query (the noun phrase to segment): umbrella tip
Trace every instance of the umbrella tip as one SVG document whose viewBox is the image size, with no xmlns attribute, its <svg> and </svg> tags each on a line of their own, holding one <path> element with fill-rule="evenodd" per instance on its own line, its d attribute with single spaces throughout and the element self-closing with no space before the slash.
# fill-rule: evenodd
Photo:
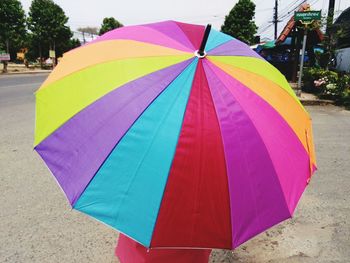
<svg viewBox="0 0 350 263">
<path fill-rule="evenodd" d="M 196 56 L 200 58 L 204 58 L 206 56 L 205 47 L 206 44 L 210 33 L 211 28 L 211 24 L 208 24 L 205 29 L 205 30 L 202 40 L 199 50 L 198 49 L 195 53 Z"/>
</svg>

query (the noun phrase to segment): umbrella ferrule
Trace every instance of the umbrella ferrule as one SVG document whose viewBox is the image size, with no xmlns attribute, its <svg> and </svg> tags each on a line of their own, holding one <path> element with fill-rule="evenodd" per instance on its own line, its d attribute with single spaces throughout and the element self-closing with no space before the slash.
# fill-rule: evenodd
<svg viewBox="0 0 350 263">
<path fill-rule="evenodd" d="M 205 47 L 206 44 L 210 33 L 211 28 L 211 24 L 208 24 L 205 29 L 205 30 L 201 44 L 199 50 L 195 52 L 196 56 L 200 58 L 204 58 L 206 56 Z"/>
</svg>

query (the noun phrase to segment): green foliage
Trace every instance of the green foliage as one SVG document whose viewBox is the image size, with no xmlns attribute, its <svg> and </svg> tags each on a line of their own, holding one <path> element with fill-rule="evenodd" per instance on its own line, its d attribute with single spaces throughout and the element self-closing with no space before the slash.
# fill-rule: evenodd
<svg viewBox="0 0 350 263">
<path fill-rule="evenodd" d="M 28 26 L 32 34 L 29 42 L 31 54 L 27 57 L 48 57 L 49 49 L 55 49 L 57 58 L 65 52 L 70 49 L 70 40 L 72 33 L 70 29 L 66 24 L 68 22 L 68 18 L 65 14 L 61 7 L 56 4 L 51 0 L 33 0 L 29 11 Z"/>
<path fill-rule="evenodd" d="M 327 78 L 328 81 L 333 83 L 337 81 L 338 80 L 338 76 L 337 72 L 332 71 L 323 69 L 321 68 L 311 67 L 313 68 L 305 68 L 303 75 L 303 80 L 304 84 L 308 83 L 312 83 L 316 80 L 324 78 Z"/>
<path fill-rule="evenodd" d="M 350 76 L 346 74 L 338 73 L 334 71 L 322 69 L 323 68 L 306 68 L 303 75 L 303 89 L 304 91 L 316 93 L 319 97 L 329 99 L 335 100 L 339 104 L 344 105 L 350 108 Z"/>
<path fill-rule="evenodd" d="M 103 19 L 103 22 L 99 31 L 99 35 L 101 35 L 113 29 L 118 28 L 123 26 L 120 22 L 115 19 L 116 18 L 111 17 L 107 18 L 107 17 Z"/>
<path fill-rule="evenodd" d="M 0 49 L 7 52 L 7 48 L 11 54 L 13 58 L 19 48 L 21 48 L 23 44 L 26 37 L 25 13 L 19 0 L 1 0 L 0 3 Z"/>
<path fill-rule="evenodd" d="M 0 0 L 0 51 L 5 52 L 9 49 L 12 58 L 15 58 L 19 49 L 24 47 L 28 48 L 28 52 L 25 57 L 30 61 L 36 61 L 39 56 L 48 57 L 49 49 L 55 48 L 57 57 L 61 56 L 65 52 L 80 45 L 79 39 L 71 39 L 72 34 L 70 28 L 66 25 L 68 18 L 60 7 L 51 0 L 33 0 L 30 8 L 28 20 L 26 18 L 25 13 L 19 0 Z M 26 21 L 30 31 L 29 35 L 26 26 Z"/>
<path fill-rule="evenodd" d="M 230 35 L 248 44 L 254 44 L 254 36 L 257 31 L 257 27 L 253 19 L 255 15 L 255 5 L 252 1 L 248 0 L 239 0 L 226 17 L 224 23 L 221 28 L 222 32 Z"/>
<path fill-rule="evenodd" d="M 81 46 L 80 40 L 76 39 L 69 39 L 68 41 L 56 47 L 56 57 L 60 57 L 64 54 L 63 53 L 68 51 L 74 48 Z M 40 53 L 39 46 L 36 41 L 31 38 L 29 38 L 29 42 L 28 46 L 30 47 L 28 51 L 25 56 L 28 61 L 32 62 L 36 62 L 38 57 L 40 56 Z M 49 47 L 50 49 L 49 44 L 45 43 L 41 46 L 44 51 L 42 55 L 47 58 L 48 57 Z"/>
<path fill-rule="evenodd" d="M 324 48 L 324 53 L 320 54 L 318 60 L 321 67 L 326 69 L 330 69 L 335 68 L 335 62 L 334 58 L 335 58 L 336 49 L 342 48 L 347 46 L 349 42 L 350 37 L 348 33 L 350 31 L 350 27 L 349 23 L 345 22 L 338 22 L 337 24 L 333 24 L 333 20 L 326 16 L 325 15 L 319 23 L 319 27 L 324 27 L 328 26 L 328 30 L 325 34 L 321 44 Z"/>
<path fill-rule="evenodd" d="M 321 68 L 307 68 L 304 70 L 303 77 L 303 82 L 304 84 L 303 89 L 304 91 L 317 93 L 320 95 L 326 95 L 328 91 L 329 94 L 334 87 L 333 83 L 334 85 L 338 80 L 338 76 L 337 72 L 332 71 L 323 69 Z M 328 90 L 327 88 L 328 85 Z"/>
<path fill-rule="evenodd" d="M 350 108 L 350 76 L 348 75 L 344 75 L 340 76 L 338 81 L 337 86 L 339 92 L 339 96 L 337 98 L 337 102 L 342 105 L 344 105 L 348 108 Z"/>
<path fill-rule="evenodd" d="M 76 39 L 72 38 L 74 39 L 70 39 L 70 49 L 73 49 L 81 46 L 81 44 L 79 40 L 80 39 Z"/>
</svg>

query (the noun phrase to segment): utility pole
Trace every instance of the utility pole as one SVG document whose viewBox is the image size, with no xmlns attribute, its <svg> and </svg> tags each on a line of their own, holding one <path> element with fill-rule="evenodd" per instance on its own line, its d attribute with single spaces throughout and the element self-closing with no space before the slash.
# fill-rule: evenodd
<svg viewBox="0 0 350 263">
<path fill-rule="evenodd" d="M 308 32 L 307 23 L 304 28 L 304 32 L 302 48 L 302 54 L 300 62 L 299 76 L 298 79 L 298 91 L 296 95 L 299 97 L 300 97 L 301 93 L 301 83 L 303 71 L 304 60 L 306 44 L 307 40 L 307 30 Z"/>
<path fill-rule="evenodd" d="M 329 5 L 328 9 L 327 22 L 326 34 L 329 34 L 330 27 L 332 26 L 333 22 L 334 12 L 335 0 L 329 0 Z"/>
<path fill-rule="evenodd" d="M 329 0 L 328 12 L 327 16 L 326 27 L 326 33 L 325 50 L 325 54 L 326 54 L 325 58 L 327 58 L 327 62 L 326 67 L 328 69 L 330 61 L 334 58 L 334 54 L 332 51 L 332 46 L 331 44 L 333 36 L 331 31 L 333 23 L 334 12 L 335 0 Z"/>
<path fill-rule="evenodd" d="M 274 28 L 274 38 L 276 41 L 277 37 L 277 33 L 278 21 L 279 23 L 278 18 L 278 0 L 275 0 L 274 14 L 273 18 Z"/>
<path fill-rule="evenodd" d="M 309 9 L 302 11 L 298 11 L 294 13 L 294 21 L 302 23 L 304 26 L 304 32 L 302 50 L 302 54 L 300 64 L 299 74 L 298 83 L 298 92 L 297 96 L 300 96 L 301 88 L 301 83 L 303 72 L 303 66 L 305 53 L 307 38 L 308 30 L 308 26 L 314 22 L 315 21 L 317 21 L 321 19 L 321 11 L 310 11 L 310 9 Z"/>
</svg>

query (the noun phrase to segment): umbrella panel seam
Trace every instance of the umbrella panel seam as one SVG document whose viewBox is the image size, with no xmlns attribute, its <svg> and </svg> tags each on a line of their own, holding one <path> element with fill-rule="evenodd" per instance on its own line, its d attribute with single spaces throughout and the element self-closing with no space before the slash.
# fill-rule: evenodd
<svg viewBox="0 0 350 263">
<path fill-rule="evenodd" d="M 284 198 L 284 203 L 286 207 L 285 206 L 286 209 L 289 213 L 291 216 L 291 213 L 289 209 L 285 194 L 275 167 L 275 165 L 270 156 L 270 151 L 265 142 L 261 136 L 260 133 L 256 127 L 256 125 L 254 121 L 250 118 L 249 119 L 255 129 L 266 150 L 269 154 L 268 158 L 269 158 L 270 161 L 275 172 L 275 175 L 280 186 L 281 191 Z M 250 116 L 251 115 L 247 113 L 242 106 L 240 102 L 236 97 L 236 96 L 229 91 L 226 85 L 221 79 L 217 78 L 226 89 L 239 105 L 243 112 L 248 116 Z M 221 71 L 224 71 L 218 67 L 214 64 L 212 62 L 208 61 L 211 65 L 212 68 L 213 66 L 217 68 Z M 235 78 L 231 76 L 229 76 L 240 83 L 244 86 L 246 86 L 240 82 Z M 257 217 L 261 228 L 261 222 L 259 218 L 260 217 Z M 248 163 L 247 166 L 248 167 L 249 167 Z M 226 71 L 225 74 L 227 74 Z"/>
</svg>

